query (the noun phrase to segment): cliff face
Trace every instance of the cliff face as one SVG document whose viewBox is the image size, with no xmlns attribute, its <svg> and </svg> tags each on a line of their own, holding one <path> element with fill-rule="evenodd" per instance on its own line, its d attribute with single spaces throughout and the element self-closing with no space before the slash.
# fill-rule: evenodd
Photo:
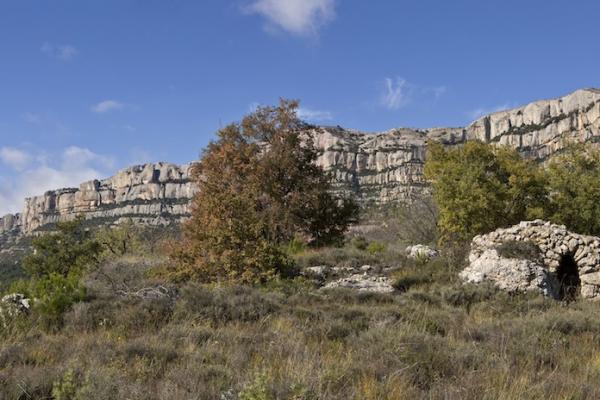
<svg viewBox="0 0 600 400">
<path fill-rule="evenodd" d="M 49 191 L 43 195 L 25 199 L 25 205 L 22 214 L 8 215 L 0 219 L 0 234 L 20 232 L 28 234 L 60 221 L 69 220 L 80 214 L 85 215 L 86 219 L 96 220 L 100 223 L 112 223 L 124 218 L 131 218 L 142 223 L 153 224 L 165 224 L 174 220 L 178 221 L 189 215 L 189 203 L 196 190 L 189 178 L 190 165 L 179 166 L 166 163 L 157 163 L 131 167 L 121 171 L 111 178 L 82 183 L 78 189 L 72 188 Z"/>
<path fill-rule="evenodd" d="M 368 134 L 345 130 L 341 128 L 321 127 L 311 131 L 316 146 L 322 153 L 316 162 L 333 175 L 334 187 L 336 191 L 351 192 L 363 203 L 383 203 L 396 200 L 405 200 L 425 189 L 423 173 L 427 140 L 436 140 L 450 145 L 464 142 L 466 132 L 461 128 L 445 128 L 425 130 L 416 130 L 403 128 L 377 134 Z"/>
<path fill-rule="evenodd" d="M 520 108 L 499 112 L 483 117 L 465 128 L 438 128 L 421 130 L 403 128 L 375 134 L 368 134 L 336 127 L 315 127 L 309 131 L 320 153 L 317 163 L 332 173 L 335 191 L 354 194 L 363 203 L 375 202 L 380 203 L 405 200 L 427 189 L 423 174 L 427 140 L 439 141 L 449 146 L 462 143 L 466 140 L 478 140 L 512 146 L 520 150 L 524 155 L 543 160 L 563 148 L 566 140 L 600 142 L 600 89 L 582 89 L 562 98 L 535 102 Z M 189 203 L 197 189 L 189 178 L 190 165 L 179 166 L 166 163 L 157 163 L 131 167 L 119 172 L 114 177 L 84 183 L 78 188 L 49 191 L 43 195 L 26 199 L 23 213 L 0 218 L 0 246 L 5 238 L 45 229 L 58 221 L 71 219 L 80 214 L 99 223 L 114 223 L 123 218 L 131 218 L 141 223 L 152 224 L 163 224 L 180 221 L 189 215 Z"/>
<path fill-rule="evenodd" d="M 564 97 L 556 99 L 539 101 L 530 104 L 523 107 L 491 114 L 474 122 L 467 128 L 468 138 L 507 145 L 517 148 L 526 155 L 539 159 L 545 159 L 564 147 L 565 140 L 583 142 L 600 140 L 600 89 L 582 89 Z"/>
</svg>

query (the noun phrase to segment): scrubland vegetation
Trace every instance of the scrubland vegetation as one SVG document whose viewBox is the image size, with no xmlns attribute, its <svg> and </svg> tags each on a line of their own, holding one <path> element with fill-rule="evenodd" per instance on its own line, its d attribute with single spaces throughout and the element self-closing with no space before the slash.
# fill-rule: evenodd
<svg viewBox="0 0 600 400">
<path fill-rule="evenodd" d="M 318 290 L 318 282 L 306 278 L 282 279 L 255 286 L 184 284 L 174 284 L 155 278 L 153 273 L 166 260 L 143 244 L 120 255 L 105 255 L 96 267 L 82 276 L 85 294 L 49 324 L 44 309 L 34 307 L 31 313 L 2 331 L 0 350 L 0 392 L 8 399 L 113 399 L 117 398 L 176 399 L 403 399 L 426 398 L 482 399 L 555 398 L 594 398 L 600 395 L 597 382 L 600 377 L 600 323 L 597 303 L 577 302 L 567 305 L 535 295 L 508 295 L 493 288 L 464 285 L 457 281 L 457 266 L 443 256 L 428 262 L 404 259 L 397 242 L 385 242 L 385 250 L 374 254 L 354 244 L 301 251 L 292 257 L 300 264 L 350 265 L 368 262 L 377 267 L 390 267 L 399 293 L 389 294 L 364 293 L 347 290 Z M 144 296 L 139 289 L 164 287 L 161 296 Z"/>
<path fill-rule="evenodd" d="M 564 303 L 525 293 L 506 294 L 492 287 L 466 285 L 458 280 L 471 236 L 539 215 L 586 233 L 598 234 L 600 158 L 594 150 L 570 150 L 544 170 L 507 149 L 473 143 L 449 151 L 433 145 L 426 172 L 433 185 L 433 197 L 423 196 L 412 203 L 362 211 L 360 224 L 348 230 L 359 216 L 353 200 L 331 195 L 325 174 L 312 164 L 317 153 L 300 138 L 294 114 L 296 103 L 283 101 L 278 108 L 263 108 L 240 123 L 224 128 L 205 152 L 194 175 L 202 190 L 194 202 L 192 217 L 181 231 L 140 227 L 130 224 L 88 231 L 79 220 L 58 225 L 54 233 L 32 239 L 33 252 L 21 262 L 27 278 L 13 282 L 4 293 L 24 293 L 32 302 L 29 312 L 2 318 L 0 329 L 0 399 L 198 399 L 247 400 L 306 399 L 591 399 L 600 397 L 600 309 L 597 303 L 580 301 Z M 321 288 L 331 276 L 314 277 L 301 271 L 314 266 L 357 268 L 367 264 L 377 274 L 391 277 L 396 292 L 387 294 Z M 406 244 L 439 244 L 440 257 L 409 259 L 405 254 Z M 536 250 L 509 242 L 499 250 L 509 255 L 533 254 Z M 585 188 L 575 184 L 575 177 L 586 182 Z M 575 203 L 581 212 L 568 212 Z"/>
</svg>

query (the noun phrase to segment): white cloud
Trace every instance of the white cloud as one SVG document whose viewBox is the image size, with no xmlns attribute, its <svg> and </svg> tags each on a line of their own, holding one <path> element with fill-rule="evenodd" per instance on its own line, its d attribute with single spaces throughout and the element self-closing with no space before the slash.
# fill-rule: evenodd
<svg viewBox="0 0 600 400">
<path fill-rule="evenodd" d="M 91 109 L 94 112 L 99 114 L 117 110 L 121 110 L 125 108 L 125 104 L 115 100 L 104 100 L 92 106 Z"/>
<path fill-rule="evenodd" d="M 381 86 L 380 105 L 390 110 L 398 110 L 412 103 L 431 104 L 437 102 L 447 91 L 447 86 L 425 86 L 414 84 L 401 77 L 392 78 L 386 77 Z"/>
<path fill-rule="evenodd" d="M 482 107 L 469 111 L 466 113 L 472 120 L 476 120 L 486 115 L 496 112 L 513 108 L 516 107 L 514 103 L 507 102 L 506 103 L 491 107 Z"/>
<path fill-rule="evenodd" d="M 385 88 L 381 98 L 381 104 L 386 108 L 390 110 L 396 110 L 401 108 L 409 102 L 410 89 L 406 80 L 401 78 L 391 79 L 393 78 L 385 78 Z"/>
<path fill-rule="evenodd" d="M 0 150 L 0 160 L 11 168 L 18 171 L 22 170 L 24 168 L 31 162 L 32 158 L 27 152 L 15 148 L 9 147 L 2 147 Z"/>
<path fill-rule="evenodd" d="M 274 27 L 278 28 L 298 36 L 316 36 L 320 28 L 335 18 L 335 0 L 256 0 L 246 8 L 247 13 L 258 14 L 264 17 L 268 22 L 267 28 L 271 29 Z"/>
<path fill-rule="evenodd" d="M 46 42 L 41 46 L 40 50 L 45 54 L 51 57 L 59 59 L 65 61 L 67 61 L 74 57 L 78 52 L 78 51 L 74 46 L 66 44 L 64 45 L 54 45 L 50 43 Z"/>
<path fill-rule="evenodd" d="M 331 112 L 327 111 L 316 110 L 305 108 L 299 108 L 297 111 L 297 115 L 301 120 L 310 121 L 319 121 L 332 120 L 333 116 Z"/>
<path fill-rule="evenodd" d="M 18 151 L 28 154 L 27 160 L 16 173 L 4 176 L 0 174 L 0 214 L 20 212 L 24 204 L 24 198 L 43 194 L 47 190 L 69 187 L 77 187 L 83 182 L 108 176 L 114 170 L 115 164 L 113 158 L 97 154 L 85 148 L 70 146 L 58 154 L 49 155 L 41 151 L 35 151 L 25 152 L 19 149 Z"/>
</svg>

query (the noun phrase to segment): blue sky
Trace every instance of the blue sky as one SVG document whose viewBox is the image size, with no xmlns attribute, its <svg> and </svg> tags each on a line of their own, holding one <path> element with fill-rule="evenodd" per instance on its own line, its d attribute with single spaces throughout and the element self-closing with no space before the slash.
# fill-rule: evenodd
<svg viewBox="0 0 600 400">
<path fill-rule="evenodd" d="M 20 210 L 23 196 L 38 194 L 59 186 L 71 186 L 88 179 L 109 176 L 119 168 L 135 163 L 162 160 L 181 163 L 195 159 L 220 126 L 239 119 L 256 104 L 275 104 L 280 96 L 302 100 L 303 117 L 316 122 L 375 132 L 401 126 L 421 127 L 465 125 L 481 114 L 543 98 L 557 97 L 582 87 L 600 86 L 600 46 L 598 27 L 600 4 L 597 0 L 410 1 L 394 0 L 102 0 L 0 0 L 0 214 Z"/>
</svg>

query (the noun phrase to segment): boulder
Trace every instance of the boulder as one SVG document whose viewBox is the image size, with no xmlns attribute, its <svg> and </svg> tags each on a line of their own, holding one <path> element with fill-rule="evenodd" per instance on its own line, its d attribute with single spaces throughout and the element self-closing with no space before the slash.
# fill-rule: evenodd
<svg viewBox="0 0 600 400">
<path fill-rule="evenodd" d="M 406 249 L 406 253 L 408 257 L 415 259 L 420 258 L 425 258 L 429 259 L 438 256 L 438 251 L 430 247 L 425 245 L 418 244 L 416 245 L 408 246 Z"/>
</svg>

